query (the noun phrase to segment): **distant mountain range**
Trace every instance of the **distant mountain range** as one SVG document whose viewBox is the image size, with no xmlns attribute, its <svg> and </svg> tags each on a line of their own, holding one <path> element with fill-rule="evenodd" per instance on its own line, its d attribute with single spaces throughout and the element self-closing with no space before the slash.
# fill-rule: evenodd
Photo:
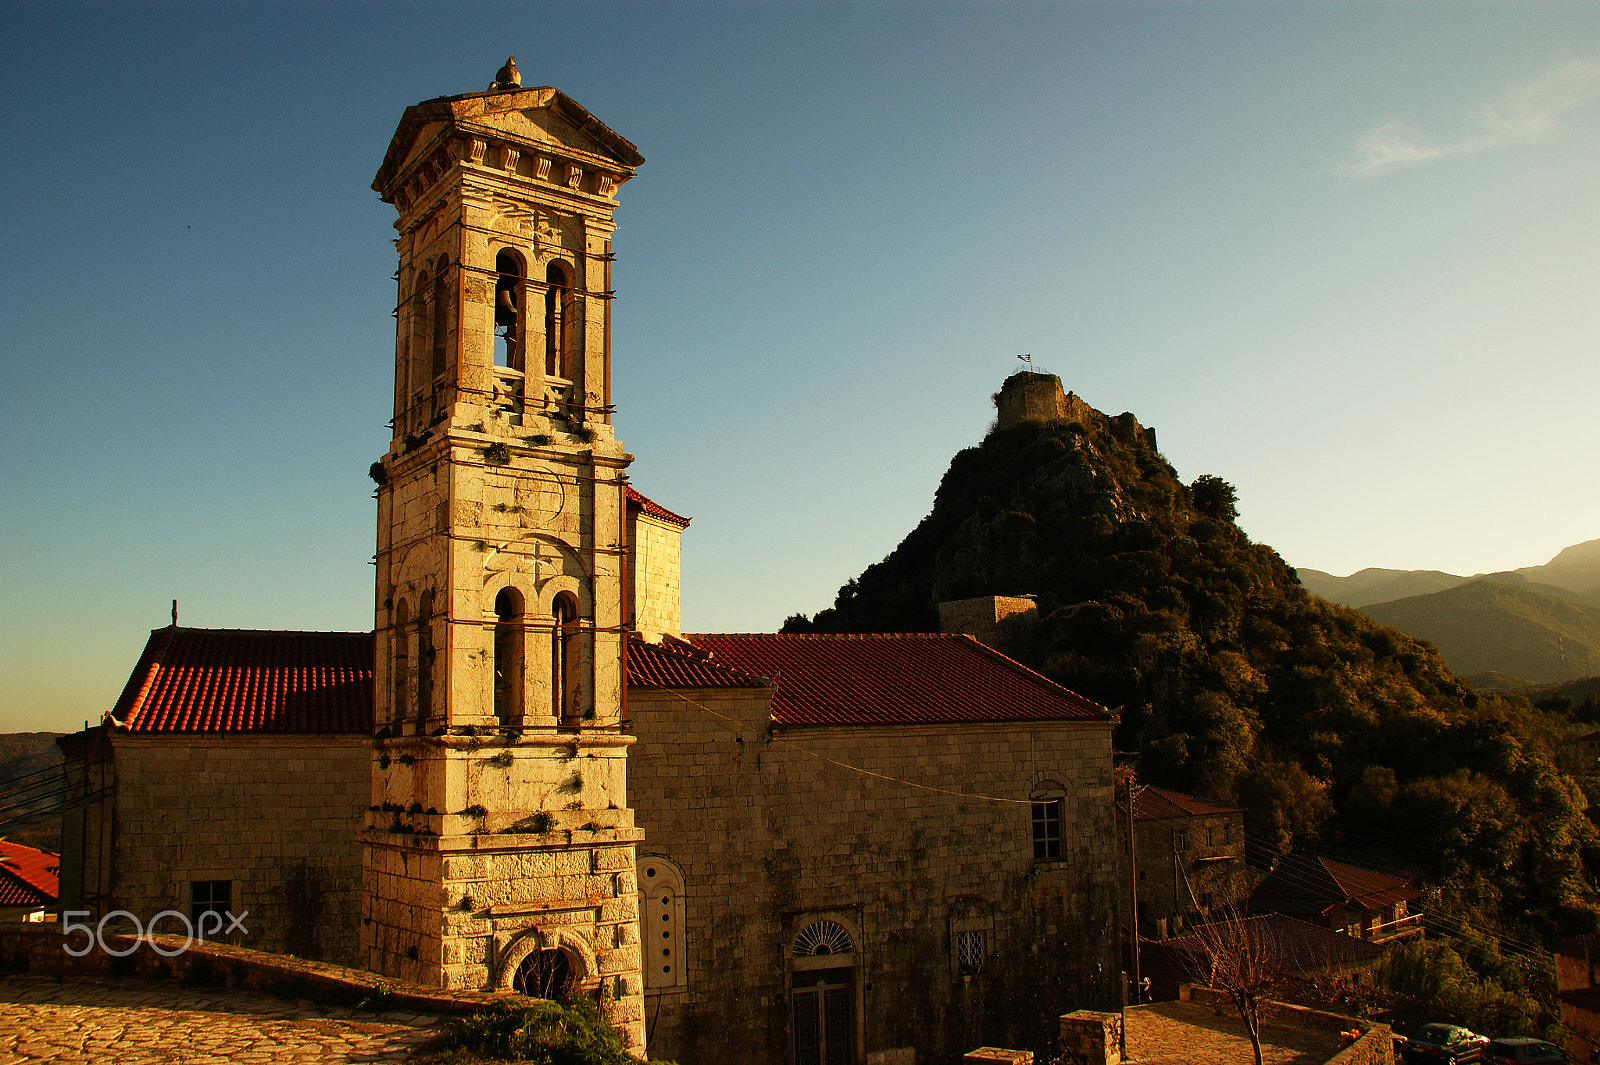
<svg viewBox="0 0 1600 1065">
<path fill-rule="evenodd" d="M 1358 608 L 1373 619 L 1435 644 L 1452 670 L 1484 688 L 1511 688 L 1571 681 L 1600 674 L 1600 538 L 1566 548 L 1545 565 L 1498 573 L 1463 576 L 1432 570 L 1365 569 L 1344 578 L 1311 568 L 1297 571 L 1305 588 L 1327 600 Z"/>
</svg>

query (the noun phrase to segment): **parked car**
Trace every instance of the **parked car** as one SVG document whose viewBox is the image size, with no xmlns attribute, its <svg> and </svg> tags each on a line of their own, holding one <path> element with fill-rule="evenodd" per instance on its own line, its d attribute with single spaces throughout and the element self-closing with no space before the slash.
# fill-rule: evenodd
<svg viewBox="0 0 1600 1065">
<path fill-rule="evenodd" d="M 1568 1061 L 1566 1054 L 1560 1047 L 1545 1041 L 1529 1037 L 1503 1037 L 1489 1041 L 1485 1048 L 1483 1061 L 1497 1065 L 1557 1065 Z"/>
<path fill-rule="evenodd" d="M 1408 1038 L 1402 1053 L 1406 1065 L 1462 1065 L 1484 1061 L 1484 1048 L 1489 1041 L 1486 1036 L 1478 1035 L 1460 1026 L 1436 1023 L 1422 1026 Z"/>
</svg>

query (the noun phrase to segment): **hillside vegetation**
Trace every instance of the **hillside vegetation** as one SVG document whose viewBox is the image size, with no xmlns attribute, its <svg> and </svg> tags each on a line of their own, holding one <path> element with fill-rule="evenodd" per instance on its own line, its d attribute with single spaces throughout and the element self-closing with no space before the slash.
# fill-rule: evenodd
<svg viewBox="0 0 1600 1065">
<path fill-rule="evenodd" d="M 44 813 L 58 802 L 60 773 L 63 757 L 55 742 L 61 733 L 35 732 L 0 734 L 0 837 L 52 852 L 60 852 L 60 817 Z"/>
<path fill-rule="evenodd" d="M 1361 607 L 1363 612 L 1378 621 L 1433 643 L 1452 669 L 1462 675 L 1497 672 L 1535 683 L 1559 683 L 1600 674 L 1600 607 L 1575 594 L 1553 586 L 1527 583 L 1514 574 L 1481 578 L 1444 591 Z"/>
<path fill-rule="evenodd" d="M 936 630 L 938 602 L 988 594 L 1037 596 L 1041 617 L 1034 645 L 1019 654 L 1046 675 L 1122 713 L 1117 745 L 1140 752 L 1140 779 L 1247 806 L 1250 832 L 1266 856 L 1337 837 L 1382 841 L 1362 856 L 1367 864 L 1426 873 L 1476 917 L 1548 935 L 1594 928 L 1589 871 L 1598 855 L 1580 783 L 1557 765 L 1558 750 L 1579 727 L 1513 697 L 1479 696 L 1454 676 L 1432 647 L 1356 612 L 1311 596 L 1274 550 L 1251 541 L 1237 525 L 1234 489 L 1214 475 L 1184 485 L 1131 413 L 1112 419 L 1069 398 L 1072 420 L 1033 421 L 998 430 L 953 458 L 929 513 L 892 553 L 841 588 L 832 609 L 788 620 L 787 631 L 875 632 Z"/>
</svg>

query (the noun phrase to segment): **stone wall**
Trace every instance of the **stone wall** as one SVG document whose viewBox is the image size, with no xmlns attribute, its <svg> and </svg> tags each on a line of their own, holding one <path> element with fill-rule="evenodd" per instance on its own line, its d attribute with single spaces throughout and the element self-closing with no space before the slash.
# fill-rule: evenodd
<svg viewBox="0 0 1600 1065">
<path fill-rule="evenodd" d="M 939 603 L 940 632 L 970 635 L 986 645 L 1014 659 L 1026 658 L 1031 650 L 1037 628 L 1038 610 L 1036 601 L 1031 597 L 987 596 Z"/>
<path fill-rule="evenodd" d="M 1359 1031 L 1359 1037 L 1328 1060 L 1326 1065 L 1394 1065 L 1393 1032 L 1389 1025 L 1282 1002 L 1269 1001 L 1262 1004 L 1259 1014 L 1263 1024 L 1338 1032 Z M 1208 987 L 1184 985 L 1180 989 L 1180 1000 L 1197 1004 L 1237 1017 L 1238 1011 L 1227 994 Z"/>
<path fill-rule="evenodd" d="M 636 629 L 645 639 L 656 640 L 662 633 L 681 637 L 680 606 L 680 528 L 630 508 L 629 529 L 631 580 Z"/>
<path fill-rule="evenodd" d="M 768 729 L 768 690 L 686 692 L 632 691 L 629 712 L 639 741 L 630 754 L 630 796 L 644 835 L 640 859 L 663 855 L 682 871 L 683 933 L 676 941 L 686 987 L 646 996 L 652 1055 L 705 1065 L 785 1061 L 790 1044 L 794 989 L 824 967 L 848 987 L 856 1061 L 892 1048 L 914 1047 L 917 1061 L 946 1061 L 980 1045 L 1045 1049 L 1054 1042 L 1057 1019 L 1065 1011 L 1116 1005 L 1118 970 L 1113 939 L 1117 863 L 1112 840 L 1110 726 L 1104 722 Z M 1030 792 L 1043 779 L 1065 786 L 1063 860 L 1033 861 Z M 793 957 L 796 935 L 820 920 L 844 929 L 854 950 L 822 956 Z M 962 975 L 955 950 L 961 933 L 980 935 L 983 973 Z M 641 933 L 649 974 L 664 940 L 650 919 Z"/>
<path fill-rule="evenodd" d="M 189 911 L 191 881 L 232 882 L 231 909 L 250 931 L 232 940 L 252 948 L 347 964 L 356 964 L 361 864 L 356 838 L 368 800 L 368 748 L 365 736 L 123 735 L 114 736 L 117 787 L 112 909 L 126 909 L 144 923 L 163 910 Z"/>
<path fill-rule="evenodd" d="M 1235 813 L 1214 816 L 1137 821 L 1135 825 L 1136 864 L 1141 933 L 1158 938 L 1179 935 L 1198 913 L 1241 902 L 1249 895 L 1245 870 L 1243 814 Z M 1164 937 L 1158 927 L 1158 915 L 1167 919 Z M 1126 844 L 1118 850 L 1126 861 Z M 1211 895 L 1210 907 L 1205 906 L 1205 895 Z"/>
</svg>

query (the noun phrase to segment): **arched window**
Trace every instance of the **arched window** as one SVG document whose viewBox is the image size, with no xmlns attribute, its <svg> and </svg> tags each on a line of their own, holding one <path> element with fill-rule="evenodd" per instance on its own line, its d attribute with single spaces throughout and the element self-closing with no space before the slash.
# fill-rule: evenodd
<svg viewBox="0 0 1600 1065">
<path fill-rule="evenodd" d="M 431 328 L 431 377 L 436 379 L 448 371 L 448 341 L 452 301 L 448 298 L 446 272 L 447 264 L 441 257 L 432 287 Z"/>
<path fill-rule="evenodd" d="M 420 595 L 417 619 L 416 693 L 415 716 L 417 734 L 424 734 L 431 713 L 433 699 L 432 662 L 434 655 L 432 643 L 432 616 L 434 592 L 428 591 Z"/>
<path fill-rule="evenodd" d="M 410 677 L 409 634 L 407 627 L 410 620 L 409 607 L 402 599 L 395 607 L 390 629 L 391 651 L 391 696 L 388 708 L 388 720 L 397 722 L 402 719 L 407 705 Z"/>
<path fill-rule="evenodd" d="M 430 387 L 432 358 L 431 351 L 433 327 L 430 300 L 432 287 L 428 271 L 418 272 L 411 302 L 410 334 L 406 373 L 406 410 L 413 411 L 421 404 Z"/>
<path fill-rule="evenodd" d="M 848 931 L 839 923 L 829 920 L 819 920 L 805 926 L 795 938 L 792 953 L 797 957 L 810 957 L 828 955 L 849 955 L 854 953 L 854 944 Z"/>
<path fill-rule="evenodd" d="M 498 592 L 494 606 L 496 617 L 493 640 L 494 707 L 497 720 L 501 726 L 511 725 L 520 719 L 524 685 L 523 668 L 523 598 L 515 589 L 507 587 Z"/>
<path fill-rule="evenodd" d="M 533 951 L 519 965 L 512 982 L 513 990 L 517 993 L 540 999 L 557 1000 L 565 998 L 571 990 L 574 982 L 571 963 L 565 952 L 556 948 Z"/>
<path fill-rule="evenodd" d="M 581 716 L 579 692 L 580 647 L 579 640 L 580 626 L 576 599 L 570 593 L 562 592 L 555 597 L 552 607 L 553 621 L 551 639 L 552 658 L 551 671 L 552 713 L 559 723 L 565 725 L 577 725 Z"/>
<path fill-rule="evenodd" d="M 684 936 L 685 915 L 682 874 L 673 863 L 658 856 L 642 856 L 637 861 L 637 880 L 639 891 L 639 920 L 641 933 L 641 965 L 647 994 L 686 989 L 687 975 Z"/>
<path fill-rule="evenodd" d="M 524 368 L 522 341 L 524 326 L 522 309 L 524 305 L 523 266 L 519 256 L 507 249 L 499 252 L 496 258 L 496 279 L 494 305 L 495 365 L 520 370 Z"/>
<path fill-rule="evenodd" d="M 545 311 L 546 375 L 563 380 L 572 379 L 573 285 L 571 274 L 563 263 L 551 261 L 546 272 Z"/>
</svg>

